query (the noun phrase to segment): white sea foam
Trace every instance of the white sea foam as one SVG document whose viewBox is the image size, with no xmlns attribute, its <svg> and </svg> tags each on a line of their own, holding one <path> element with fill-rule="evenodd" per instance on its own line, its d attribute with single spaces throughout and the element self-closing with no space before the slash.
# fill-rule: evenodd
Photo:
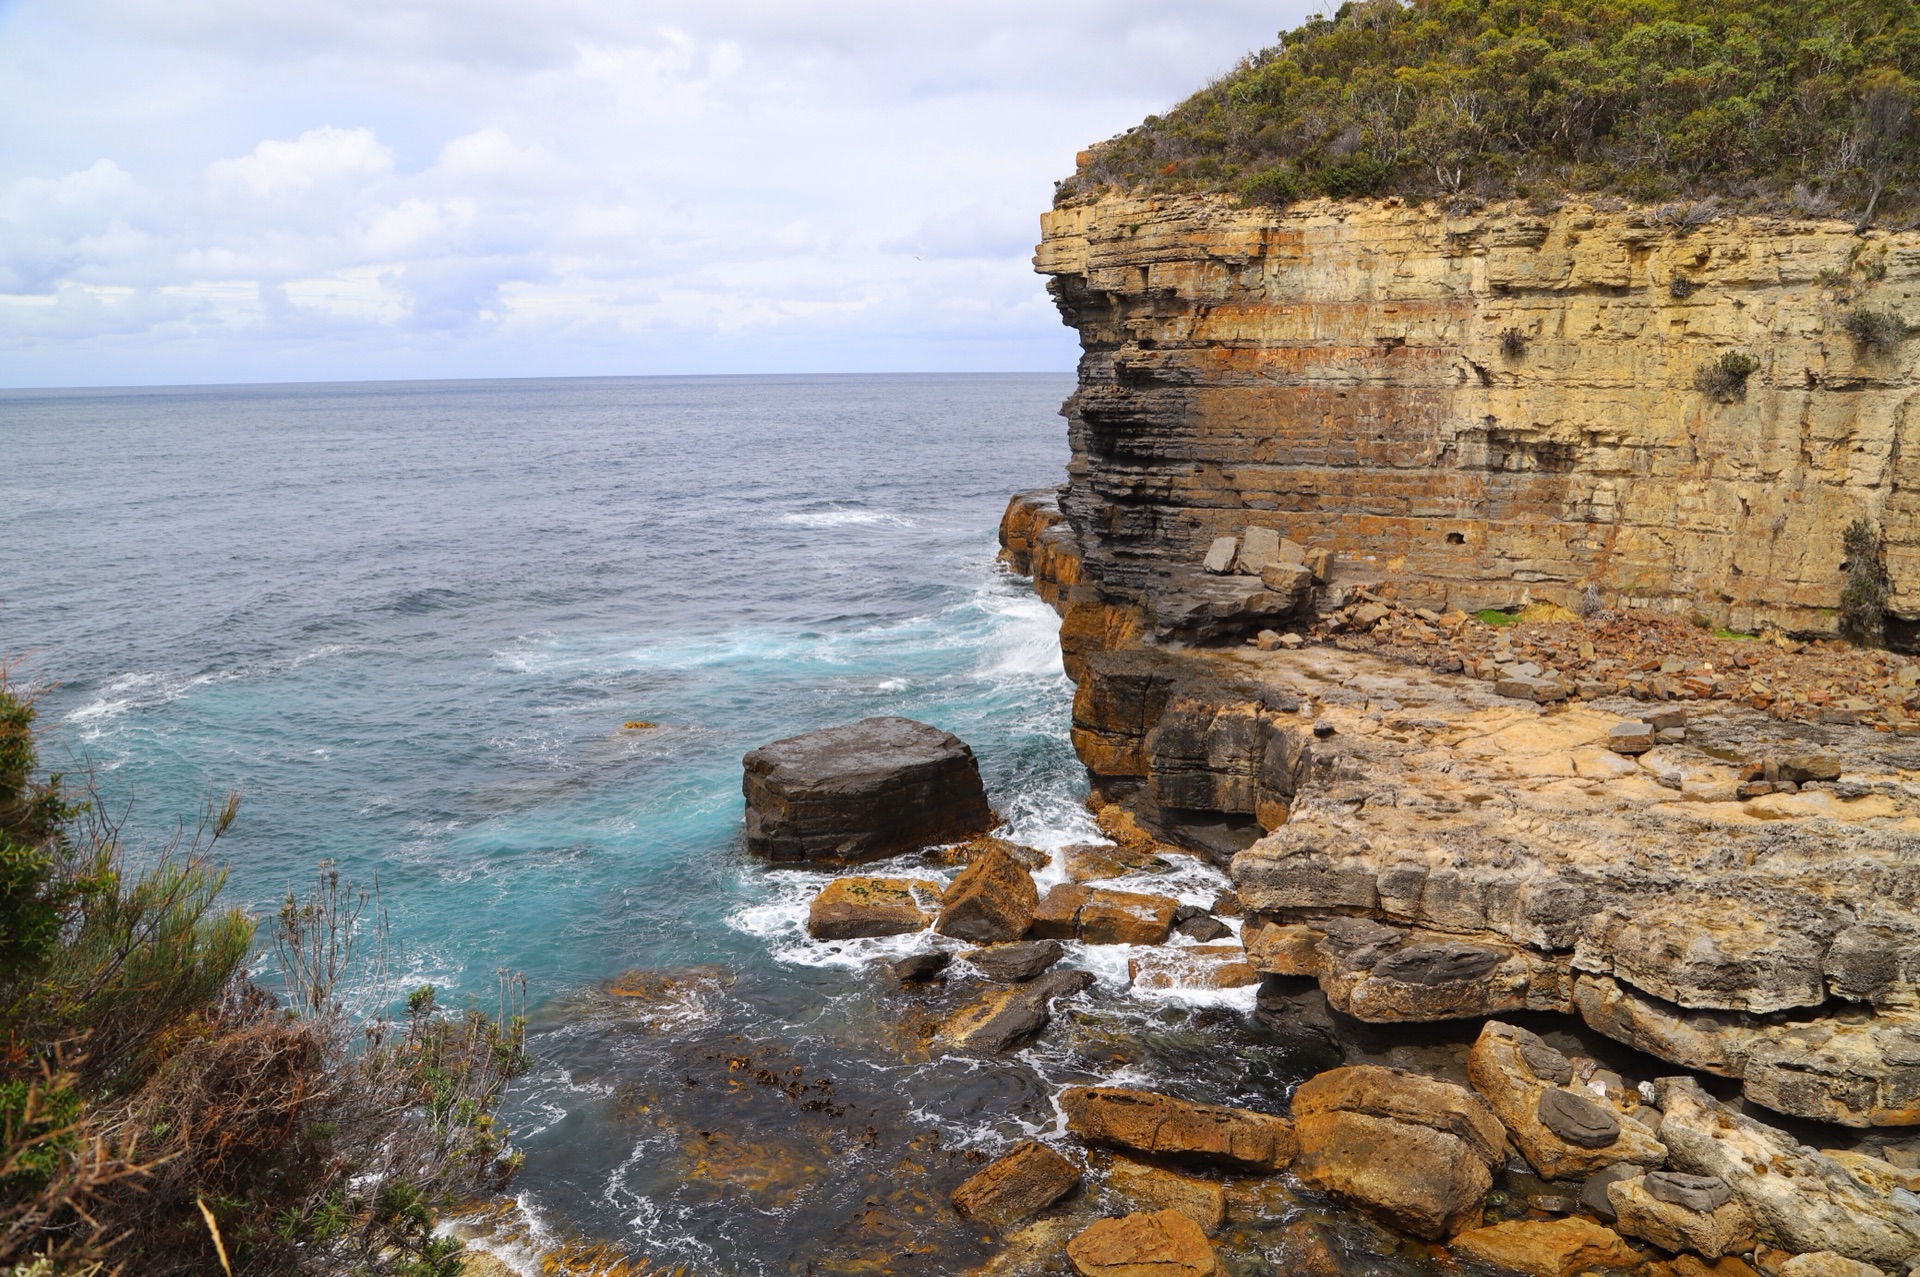
<svg viewBox="0 0 1920 1277">
<path fill-rule="evenodd" d="M 829 510 L 795 512 L 780 516 L 779 522 L 791 525 L 820 529 L 851 526 L 882 525 L 897 527 L 915 527 L 915 521 L 906 517 L 886 512 L 852 509 L 833 509 Z"/>
<path fill-rule="evenodd" d="M 900 957 L 924 949 L 943 947 L 930 932 L 836 941 L 817 940 L 807 934 L 806 922 L 811 901 L 835 875 L 801 870 L 776 870 L 765 873 L 761 881 L 772 897 L 734 911 L 724 919 L 729 927 L 762 940 L 771 959 L 786 965 L 859 969 L 878 959 Z M 916 869 L 912 874 L 945 885 L 952 875 Z"/>
</svg>

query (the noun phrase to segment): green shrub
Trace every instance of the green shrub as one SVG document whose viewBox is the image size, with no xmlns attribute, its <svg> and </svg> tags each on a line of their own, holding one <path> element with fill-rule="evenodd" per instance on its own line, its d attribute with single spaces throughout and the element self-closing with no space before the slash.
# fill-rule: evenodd
<svg viewBox="0 0 1920 1277">
<path fill-rule="evenodd" d="M 1270 169 L 1252 176 L 1241 183 L 1238 192 L 1243 206 L 1263 205 L 1281 207 L 1298 200 L 1306 194 L 1305 188 L 1294 173 L 1283 167 Z"/>
<path fill-rule="evenodd" d="M 1864 518 L 1851 522 L 1843 533 L 1844 566 L 1847 574 L 1840 598 L 1840 630 L 1843 636 L 1862 646 L 1878 646 L 1884 641 L 1887 582 L 1880 536 L 1874 525 Z"/>
<path fill-rule="evenodd" d="M 1848 312 L 1844 320 L 1844 327 L 1855 344 L 1866 352 L 1878 354 L 1890 351 L 1910 336 L 1912 330 L 1903 318 L 1893 312 L 1859 308 Z"/>
<path fill-rule="evenodd" d="M 1846 208 L 1866 220 L 1878 207 L 1919 197 L 1920 9 L 1907 0 L 1639 0 L 1622 6 L 1595 0 L 1373 0 L 1310 19 L 1176 107 L 1093 149 L 1087 164 L 1059 188 L 1058 199 L 1072 202 L 1101 192 L 1223 190 L 1223 175 L 1290 167 L 1320 192 L 1343 199 L 1393 189 L 1410 197 L 1508 198 L 1560 190 L 1613 192 L 1649 203 L 1715 194 L 1813 215 Z"/>
<path fill-rule="evenodd" d="M 1731 403 L 1744 398 L 1748 380 L 1758 366 L 1755 360 L 1743 353 L 1730 352 L 1702 366 L 1695 374 L 1695 388 L 1720 403 Z"/>
</svg>

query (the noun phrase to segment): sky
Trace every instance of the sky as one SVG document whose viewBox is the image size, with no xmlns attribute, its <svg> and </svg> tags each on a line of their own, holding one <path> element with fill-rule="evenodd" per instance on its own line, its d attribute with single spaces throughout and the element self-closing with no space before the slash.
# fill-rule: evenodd
<svg viewBox="0 0 1920 1277">
<path fill-rule="evenodd" d="M 1030 265 L 1040 215 L 1078 150 L 1176 102 L 1321 6 L 1313 0 L 624 0 L 0 0 L 0 386 L 117 385 L 448 377 L 1070 369 L 1077 350 Z"/>
</svg>

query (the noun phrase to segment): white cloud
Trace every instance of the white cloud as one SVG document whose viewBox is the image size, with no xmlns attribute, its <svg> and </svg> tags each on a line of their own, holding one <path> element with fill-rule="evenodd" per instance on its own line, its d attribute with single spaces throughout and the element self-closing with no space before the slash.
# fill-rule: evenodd
<svg viewBox="0 0 1920 1277">
<path fill-rule="evenodd" d="M 324 125 L 307 131 L 292 141 L 264 139 L 246 156 L 212 162 L 207 168 L 208 182 L 218 190 L 239 190 L 258 198 L 273 199 L 303 195 L 319 185 L 383 177 L 393 170 L 394 154 L 367 128 L 342 129 Z"/>
<path fill-rule="evenodd" d="M 0 295 L 0 383 L 285 377 L 1070 366 L 1073 350 L 1028 262 L 1040 214 L 1078 149 L 1168 105 L 1307 12 L 1309 0 L 1228 0 L 1174 9 L 1157 0 L 975 0 L 970 5 L 912 6 L 889 0 L 336 0 L 323 7 L 240 0 L 16 0 L 0 52 Z"/>
</svg>

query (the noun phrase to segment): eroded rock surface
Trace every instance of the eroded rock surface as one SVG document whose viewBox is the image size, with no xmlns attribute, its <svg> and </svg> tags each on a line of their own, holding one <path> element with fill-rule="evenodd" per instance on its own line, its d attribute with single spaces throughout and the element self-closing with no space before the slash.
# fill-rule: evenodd
<svg viewBox="0 0 1920 1277">
<path fill-rule="evenodd" d="M 1154 1155 L 1202 1160 L 1272 1172 L 1287 1165 L 1296 1149 L 1291 1123 L 1285 1117 L 1238 1108 L 1194 1103 L 1171 1096 L 1130 1088 L 1074 1087 L 1062 1092 L 1059 1101 L 1071 1132 L 1082 1139 Z"/>
</svg>

